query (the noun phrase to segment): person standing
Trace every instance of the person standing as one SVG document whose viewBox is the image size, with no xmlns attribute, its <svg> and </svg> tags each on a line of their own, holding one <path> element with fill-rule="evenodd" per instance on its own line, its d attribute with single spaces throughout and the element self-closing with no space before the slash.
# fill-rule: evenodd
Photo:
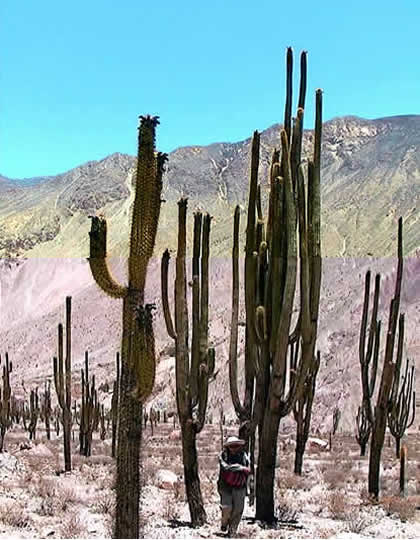
<svg viewBox="0 0 420 540">
<path fill-rule="evenodd" d="M 230 436 L 226 441 L 223 450 L 219 456 L 219 477 L 217 485 L 221 500 L 221 510 L 222 514 L 221 525 L 222 532 L 228 531 L 228 537 L 234 537 L 237 531 L 243 512 L 246 493 L 248 475 L 250 474 L 250 462 L 249 457 L 244 448 L 245 441 L 234 436 Z"/>
</svg>

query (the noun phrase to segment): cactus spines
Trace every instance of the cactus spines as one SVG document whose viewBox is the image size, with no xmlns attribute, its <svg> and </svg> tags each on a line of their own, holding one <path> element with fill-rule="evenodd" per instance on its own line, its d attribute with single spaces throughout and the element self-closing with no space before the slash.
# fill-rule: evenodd
<svg viewBox="0 0 420 540">
<path fill-rule="evenodd" d="M 168 270 L 170 255 L 167 249 L 162 256 L 162 300 L 168 334 L 175 339 L 176 351 L 176 392 L 177 408 L 181 426 L 185 483 L 192 523 L 196 526 L 202 525 L 206 519 L 201 492 L 197 460 L 196 436 L 203 428 L 207 407 L 209 379 L 214 375 L 215 359 L 215 350 L 208 346 L 208 316 L 209 242 L 211 217 L 197 212 L 194 216 L 194 232 L 192 270 L 192 328 L 191 361 L 189 348 L 186 273 L 186 233 L 187 199 L 181 198 L 178 204 L 178 245 L 176 259 L 175 292 L 175 326 L 172 322 L 168 296 Z"/>
<path fill-rule="evenodd" d="M 388 411 L 388 425 L 391 432 L 395 439 L 396 445 L 396 456 L 398 459 L 400 452 L 400 442 L 406 430 L 413 424 L 415 417 L 415 391 L 413 390 L 414 374 L 414 364 L 409 369 L 409 362 L 407 358 L 404 376 L 400 384 L 400 368 L 401 364 L 402 348 L 398 348 L 398 352 L 400 356 L 397 359 L 395 372 Z"/>
<path fill-rule="evenodd" d="M 63 356 L 63 327 L 60 322 L 58 326 L 58 357 L 53 357 L 54 382 L 58 400 L 59 407 L 61 407 L 62 415 L 64 451 L 65 472 L 71 471 L 71 430 L 72 424 L 71 401 L 71 301 L 72 297 L 66 296 L 66 348 L 65 359 Z"/>
<path fill-rule="evenodd" d="M 155 133 L 159 117 L 147 116 L 140 116 L 137 163 L 135 179 L 135 192 L 132 216 L 128 268 L 128 286 L 121 286 L 112 278 L 106 262 L 106 221 L 93 216 L 90 234 L 90 253 L 89 262 L 93 277 L 101 289 L 112 298 L 123 298 L 123 325 L 121 352 L 121 371 L 119 395 L 118 444 L 117 453 L 117 500 L 115 538 L 139 538 L 139 497 L 140 493 L 139 472 L 140 445 L 142 429 L 142 404 L 150 394 L 153 386 L 155 369 L 154 342 L 152 320 L 152 306 L 143 306 L 148 264 L 153 252 L 160 212 L 163 170 L 167 155 L 155 152 Z"/>
<path fill-rule="evenodd" d="M 5 362 L 2 371 L 2 387 L 0 387 L 0 453 L 3 452 L 5 435 L 11 424 L 11 397 L 10 374 L 12 371 L 12 362 L 10 362 L 7 351 L 5 354 Z M 1 364 L 1 355 L 0 357 L 0 366 Z"/>
</svg>

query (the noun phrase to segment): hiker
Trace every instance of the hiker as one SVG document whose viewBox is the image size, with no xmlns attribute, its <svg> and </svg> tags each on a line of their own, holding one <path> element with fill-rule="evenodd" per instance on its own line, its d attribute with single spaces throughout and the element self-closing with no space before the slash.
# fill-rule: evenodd
<svg viewBox="0 0 420 540">
<path fill-rule="evenodd" d="M 223 532 L 228 531 L 228 536 L 232 537 L 236 534 L 243 512 L 246 493 L 248 475 L 250 474 L 250 463 L 249 458 L 244 449 L 245 441 L 233 436 L 229 436 L 225 443 L 224 448 L 219 457 L 220 471 L 217 487 L 221 498 L 221 509 L 222 513 L 221 528 Z"/>
</svg>

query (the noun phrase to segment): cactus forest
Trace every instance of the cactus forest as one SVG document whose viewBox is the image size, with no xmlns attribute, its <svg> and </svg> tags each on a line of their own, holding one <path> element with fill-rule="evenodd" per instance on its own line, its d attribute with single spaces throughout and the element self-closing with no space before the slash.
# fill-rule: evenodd
<svg viewBox="0 0 420 540">
<path fill-rule="evenodd" d="M 20 537 L 206 538 L 210 537 L 287 538 L 383 536 L 392 530 L 392 537 L 420 537 L 420 440 L 416 411 L 415 323 L 409 321 L 412 283 L 418 282 L 418 264 L 404 255 L 412 237 L 404 232 L 408 216 L 393 214 L 393 232 L 388 241 L 392 255 L 385 261 L 365 253 L 361 264 L 324 256 L 324 239 L 334 233 L 322 201 L 330 186 L 322 176 L 334 166 L 324 144 L 323 106 L 329 94 L 318 88 L 308 97 L 308 54 L 302 51 L 296 70 L 296 58 L 291 47 L 287 48 L 285 80 L 275 72 L 273 83 L 285 85 L 284 115 L 270 142 L 257 130 L 243 146 L 247 172 L 241 179 L 244 197 L 221 198 L 211 204 L 198 195 L 206 181 L 191 174 L 191 189 L 177 189 L 166 177 L 183 162 L 156 150 L 157 130 L 165 131 L 165 119 L 146 114 L 139 117 L 137 158 L 127 170 L 129 203 L 121 207 L 112 199 L 80 220 L 88 251 L 79 267 L 69 265 L 66 284 L 53 289 L 54 307 L 29 325 L 40 326 L 38 338 L 16 326 L 0 336 L 0 534 Z M 226 502 L 219 500 L 219 468 L 229 437 L 238 437 L 249 459 L 244 505 L 237 529 L 221 530 L 220 521 Z M 24 272 L 13 257 L 4 255 L 0 292 L 13 298 L 12 270 Z M 327 315 L 338 304 L 344 305 L 342 321 Z M 126 245 L 122 264 L 113 256 L 117 246 Z M 80 279 L 87 283 L 83 293 L 72 286 Z M 26 347 L 16 346 L 14 340 L 28 339 Z M 42 294 L 36 305 L 52 300 Z M 349 204 L 343 187 L 342 208 Z"/>
</svg>

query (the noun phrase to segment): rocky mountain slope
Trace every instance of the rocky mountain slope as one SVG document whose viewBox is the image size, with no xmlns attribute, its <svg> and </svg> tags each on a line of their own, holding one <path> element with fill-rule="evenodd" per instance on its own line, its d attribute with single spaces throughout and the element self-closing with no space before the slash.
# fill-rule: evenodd
<svg viewBox="0 0 420 540">
<path fill-rule="evenodd" d="M 128 249 L 130 207 L 133 195 L 132 182 L 135 158 L 120 154 L 114 154 L 98 162 L 90 162 L 59 176 L 20 182 L 0 177 L 0 332 L 1 354 L 7 349 L 14 363 L 13 379 L 17 385 L 23 377 L 30 384 L 39 384 L 52 373 L 52 358 L 57 348 L 57 324 L 64 321 L 64 296 L 73 295 L 73 366 L 78 374 L 85 350 L 89 350 L 99 381 L 112 380 L 115 352 L 119 347 L 121 327 L 121 304 L 105 296 L 93 282 L 87 262 L 90 221 L 87 217 L 96 212 L 103 213 L 108 219 L 109 252 L 116 276 L 125 283 L 125 259 Z M 360 394 L 358 350 L 358 336 L 363 298 L 364 273 L 368 269 L 382 272 L 382 320 L 385 328 L 394 279 L 397 218 L 404 215 L 405 280 L 401 310 L 406 312 L 406 354 L 415 359 L 420 351 L 420 339 L 416 333 L 420 320 L 420 263 L 417 257 L 420 235 L 417 210 L 420 187 L 420 116 L 405 116 L 368 121 L 353 117 L 335 119 L 324 125 L 322 182 L 323 220 L 322 238 L 324 258 L 319 342 L 322 355 L 318 395 L 315 404 L 314 426 L 330 429 L 333 401 L 343 408 L 342 427 L 351 429 Z M 237 143 L 219 143 L 204 147 L 179 148 L 170 154 L 164 184 L 164 198 L 155 259 L 151 268 L 148 299 L 157 303 L 156 328 L 158 350 L 161 354 L 154 402 L 173 407 L 174 358 L 170 356 L 171 342 L 167 337 L 160 307 L 159 257 L 165 247 L 175 248 L 176 243 L 177 200 L 181 194 L 189 197 L 189 224 L 194 209 L 200 207 L 213 215 L 211 254 L 211 338 L 216 348 L 220 373 L 210 392 L 210 405 L 215 408 L 222 397 L 227 409 L 230 402 L 226 375 L 230 318 L 232 217 L 235 204 L 240 203 L 245 208 L 247 196 L 250 140 Z M 261 178 L 263 185 L 272 150 L 279 140 L 279 126 L 273 126 L 262 133 Z M 312 131 L 305 133 L 305 151 L 311 147 Z"/>
</svg>

